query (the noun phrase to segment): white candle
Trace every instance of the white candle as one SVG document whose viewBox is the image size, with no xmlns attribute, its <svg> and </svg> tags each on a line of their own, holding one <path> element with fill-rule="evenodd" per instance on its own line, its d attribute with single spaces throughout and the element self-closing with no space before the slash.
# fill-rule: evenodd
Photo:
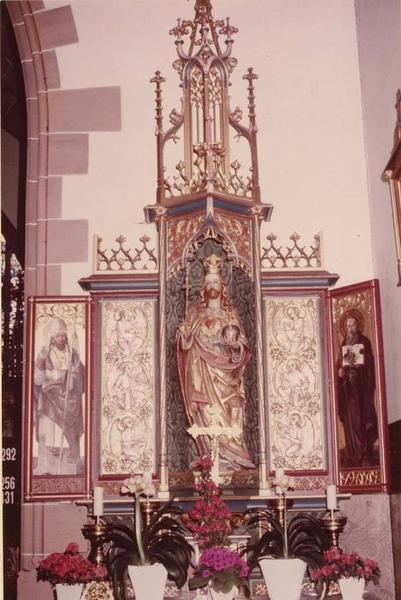
<svg viewBox="0 0 401 600">
<path fill-rule="evenodd" d="M 337 502 L 336 489 L 336 485 L 329 485 L 326 490 L 327 502 L 327 509 L 331 511 L 336 510 L 337 510 Z"/>
<path fill-rule="evenodd" d="M 93 494 L 93 516 L 98 517 L 102 516 L 103 514 L 103 491 L 104 493 L 103 487 L 97 486 L 98 487 L 94 487 Z"/>
<path fill-rule="evenodd" d="M 275 479 L 276 485 L 275 490 L 277 495 L 279 495 L 284 492 L 283 491 L 280 485 L 277 485 L 282 479 L 283 478 L 285 473 L 284 468 L 280 467 L 276 469 L 275 474 Z"/>
</svg>

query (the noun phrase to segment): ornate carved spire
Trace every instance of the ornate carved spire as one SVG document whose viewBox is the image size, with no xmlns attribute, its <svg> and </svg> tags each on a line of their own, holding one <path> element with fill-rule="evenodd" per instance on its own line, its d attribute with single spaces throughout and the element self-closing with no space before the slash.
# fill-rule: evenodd
<svg viewBox="0 0 401 600">
<path fill-rule="evenodd" d="M 177 19 L 177 24 L 169 33 L 176 38 L 175 42 L 178 58 L 172 65 L 180 75 L 182 91 L 182 111 L 172 110 L 169 117 L 171 127 L 164 132 L 162 118 L 162 97 L 161 84 L 164 80 L 158 71 L 152 80 L 156 85 L 156 126 L 158 161 L 158 178 L 157 201 L 165 206 L 188 201 L 193 194 L 216 192 L 251 203 L 260 203 L 257 156 L 254 81 L 257 77 L 250 68 L 244 77 L 248 82 L 248 127 L 242 123 L 242 112 L 238 107 L 231 111 L 229 99 L 230 74 L 238 61 L 231 55 L 234 35 L 239 30 L 230 24 L 229 18 L 214 20 L 210 0 L 196 0 L 194 20 Z M 180 141 L 181 129 L 183 133 L 182 159 L 176 164 L 176 174 L 166 173 L 164 158 L 167 141 L 171 139 L 176 143 Z M 239 160 L 231 160 L 231 146 L 234 138 L 244 137 L 249 146 L 249 175 L 244 175 Z"/>
</svg>

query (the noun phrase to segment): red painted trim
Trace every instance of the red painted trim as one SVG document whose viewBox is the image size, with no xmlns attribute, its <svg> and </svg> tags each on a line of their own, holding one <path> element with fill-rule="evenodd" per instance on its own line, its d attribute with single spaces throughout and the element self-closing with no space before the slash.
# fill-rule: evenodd
<svg viewBox="0 0 401 600">
<path fill-rule="evenodd" d="M 91 321 L 90 306 L 92 299 L 87 296 L 46 296 L 44 297 L 29 297 L 27 301 L 28 305 L 27 336 L 25 356 L 26 372 L 24 391 L 24 412 L 27 416 L 24 420 L 23 453 L 24 467 L 25 465 L 23 488 L 24 498 L 26 502 L 62 499 L 72 499 L 88 497 L 89 493 L 89 439 L 91 427 L 89 403 L 90 376 L 88 366 L 91 354 L 90 349 L 90 335 Z M 38 304 L 72 304 L 84 303 L 85 315 L 85 388 L 83 401 L 85 404 L 83 408 L 84 420 L 84 474 L 75 476 L 71 475 L 33 475 L 32 464 L 32 459 L 34 432 L 34 417 L 33 386 L 35 355 L 35 332 L 36 310 Z M 51 492 L 34 492 L 34 480 L 41 481 L 49 481 L 53 482 L 71 480 L 77 481 L 82 480 L 82 485 L 78 491 L 67 493 L 57 489 L 57 485 L 53 485 L 55 489 Z"/>
<path fill-rule="evenodd" d="M 389 475 L 389 446 L 387 420 L 387 408 L 384 363 L 384 353 L 381 317 L 380 286 L 377 278 L 329 291 L 331 317 L 330 322 L 330 335 L 332 342 L 331 364 L 333 399 L 332 405 L 335 414 L 334 427 L 333 427 L 335 443 L 335 459 L 337 486 L 341 492 L 364 493 L 373 493 L 382 492 L 386 493 L 390 492 Z M 337 349 L 335 345 L 334 317 L 333 308 L 333 299 L 350 294 L 366 291 L 370 289 L 370 296 L 372 307 L 372 313 L 370 321 L 371 341 L 375 364 L 376 386 L 376 402 L 379 436 L 379 448 L 380 464 L 373 467 L 360 467 L 346 468 L 340 466 L 338 447 L 338 430 L 337 425 L 338 403 L 336 368 Z M 342 473 L 372 470 L 373 473 L 378 467 L 381 472 L 381 484 L 340 486 L 340 478 Z"/>
</svg>

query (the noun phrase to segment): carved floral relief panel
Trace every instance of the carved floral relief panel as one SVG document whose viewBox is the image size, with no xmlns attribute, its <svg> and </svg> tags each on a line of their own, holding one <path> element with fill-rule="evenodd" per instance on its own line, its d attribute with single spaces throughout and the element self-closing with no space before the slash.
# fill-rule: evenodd
<svg viewBox="0 0 401 600">
<path fill-rule="evenodd" d="M 101 304 L 101 409 L 100 425 L 101 437 L 101 466 L 100 471 L 103 476 L 125 473 L 138 473 L 150 470 L 155 471 L 156 421 L 155 378 L 155 335 L 156 301 L 151 299 L 128 298 L 130 299 L 102 299 Z"/>
<path fill-rule="evenodd" d="M 246 262 L 249 269 L 252 264 L 252 255 L 251 248 L 252 244 L 251 233 L 251 224 L 249 219 L 241 218 L 239 217 L 235 218 L 224 212 L 215 212 L 215 219 L 216 223 L 220 229 L 232 242 L 236 250 L 238 256 Z"/>
<path fill-rule="evenodd" d="M 168 268 L 170 271 L 177 262 L 178 264 L 185 249 L 186 245 L 189 241 L 201 227 L 205 219 L 204 214 L 196 214 L 189 217 L 182 217 L 178 219 L 173 219 L 168 222 Z"/>
<path fill-rule="evenodd" d="M 322 336 L 320 326 L 320 298 L 316 296 L 296 296 L 271 296 L 264 299 L 265 308 L 266 380 L 268 396 L 268 414 L 270 449 L 270 469 L 281 467 L 290 470 L 321 470 L 326 468 L 325 437 L 323 399 L 322 356 Z"/>
</svg>

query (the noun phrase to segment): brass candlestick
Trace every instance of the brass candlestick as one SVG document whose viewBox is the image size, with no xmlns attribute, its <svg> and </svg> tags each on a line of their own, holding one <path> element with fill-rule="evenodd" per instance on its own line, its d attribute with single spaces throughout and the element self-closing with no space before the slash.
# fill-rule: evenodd
<svg viewBox="0 0 401 600">
<path fill-rule="evenodd" d="M 327 534 L 330 540 L 333 547 L 339 547 L 338 542 L 339 536 L 343 531 L 347 521 L 347 517 L 341 514 L 337 511 L 332 510 L 324 513 L 324 514 L 320 519 L 320 523 L 323 529 Z"/>
<path fill-rule="evenodd" d="M 278 517 L 278 520 L 281 526 L 284 527 L 285 521 L 285 511 L 286 507 L 285 500 L 285 494 L 281 491 L 278 495 L 276 506 L 277 513 Z"/>
<path fill-rule="evenodd" d="M 91 546 L 91 550 L 89 554 L 88 558 L 98 566 L 103 565 L 104 561 L 103 543 L 105 542 L 105 535 L 107 531 L 108 526 L 104 523 L 97 517 L 95 523 L 89 523 L 85 525 L 82 529 L 83 536 L 90 541 Z"/>
<path fill-rule="evenodd" d="M 153 513 L 157 511 L 160 506 L 160 502 L 151 502 L 149 497 L 147 496 L 145 500 L 141 501 L 140 505 L 142 518 L 143 522 L 145 526 L 149 526 L 152 518 Z"/>
</svg>

